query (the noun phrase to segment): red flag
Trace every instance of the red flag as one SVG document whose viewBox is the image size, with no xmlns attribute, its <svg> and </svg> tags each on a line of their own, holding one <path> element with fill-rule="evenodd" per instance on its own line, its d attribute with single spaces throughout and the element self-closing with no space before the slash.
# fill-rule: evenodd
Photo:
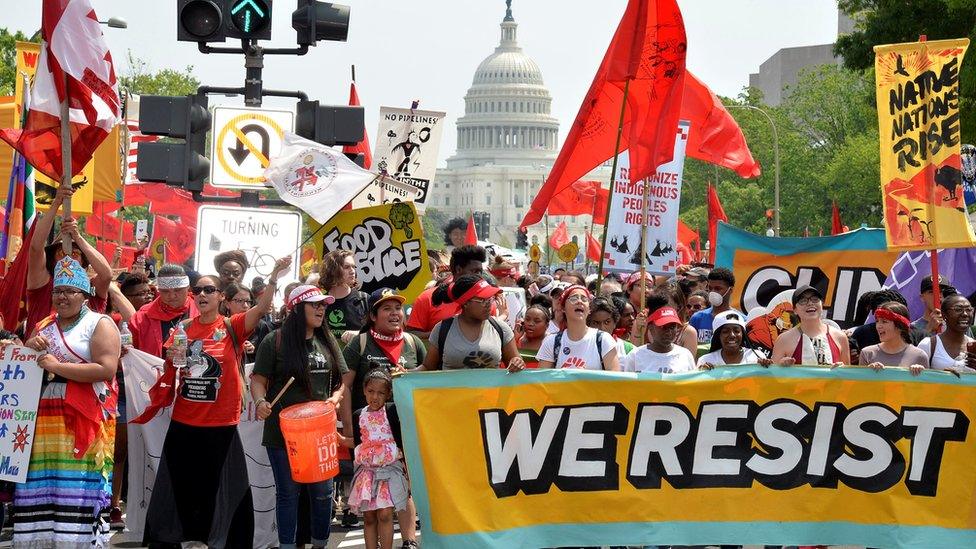
<svg viewBox="0 0 976 549">
<path fill-rule="evenodd" d="M 551 235 L 549 239 L 549 243 L 552 249 L 557 250 L 566 244 L 570 242 L 570 238 L 568 234 L 568 229 L 565 222 L 560 222 L 555 231 Z"/>
<path fill-rule="evenodd" d="M 369 169 L 372 163 L 372 159 L 367 132 L 364 129 L 363 140 L 356 145 L 348 145 L 343 147 L 343 153 L 362 153 L 364 156 L 364 168 Z M 360 102 L 355 82 L 353 81 L 350 86 L 349 106 L 359 106 Z"/>
<path fill-rule="evenodd" d="M 195 230 L 191 227 L 157 215 L 154 219 L 152 236 L 150 240 L 150 250 L 154 250 L 159 246 L 165 246 L 165 262 L 181 264 L 191 257 L 195 250 Z"/>
<path fill-rule="evenodd" d="M 113 258 L 116 251 L 119 247 L 115 242 L 109 241 L 98 241 L 95 246 L 97 251 L 107 258 Z M 122 268 L 129 268 L 134 263 L 136 250 L 135 248 L 126 246 L 121 247 L 122 253 L 119 266 Z"/>
<path fill-rule="evenodd" d="M 709 224 L 708 233 L 708 237 L 710 242 L 709 263 L 714 263 L 717 246 L 716 238 L 718 221 L 729 222 L 715 189 L 710 183 L 707 192 L 708 224 Z"/>
<path fill-rule="evenodd" d="M 60 103 L 67 98 L 70 107 L 71 175 L 78 174 L 93 156 L 95 150 L 108 135 L 120 118 L 121 106 L 111 53 L 103 39 L 101 30 L 90 0 L 44 0 L 42 6 L 42 35 L 44 39 L 32 90 L 30 107 L 24 129 L 0 129 L 0 137 L 21 153 L 35 169 L 57 181 L 61 179 L 63 169 L 61 144 Z"/>
<path fill-rule="evenodd" d="M 846 232 L 840 216 L 839 208 L 835 200 L 832 204 L 832 222 L 831 235 L 837 235 L 842 234 Z"/>
<path fill-rule="evenodd" d="M 22 319 L 26 318 L 26 291 L 30 244 L 33 236 L 35 224 L 30 229 L 13 261 L 9 264 L 5 275 L 0 281 L 0 316 L 3 322 L 3 327 L 13 332 Z"/>
<path fill-rule="evenodd" d="M 610 190 L 602 188 L 600 181 L 577 181 L 552 198 L 547 211 L 551 215 L 591 215 L 595 224 L 602 224 L 605 220 Z"/>
<path fill-rule="evenodd" d="M 721 101 L 708 87 L 688 71 L 684 81 L 684 88 L 681 109 L 681 119 L 690 121 L 691 125 L 687 146 L 687 156 L 734 170 L 743 178 L 758 177 L 761 173 L 760 166 L 753 158 L 740 127 L 724 106 Z"/>
<path fill-rule="evenodd" d="M 679 219 L 678 222 L 678 230 L 677 232 L 678 242 L 684 244 L 690 251 L 692 248 L 692 242 L 698 241 L 700 238 L 698 231 L 693 230 L 684 223 L 684 221 Z"/>
<path fill-rule="evenodd" d="M 465 240 L 465 245 L 477 245 L 478 241 L 478 236 L 477 234 L 473 217 L 473 214 L 469 214 L 469 218 L 467 224 Z"/>
<path fill-rule="evenodd" d="M 596 263 L 600 263 L 602 256 L 602 248 L 599 241 L 588 231 L 586 232 L 587 242 L 587 247 L 586 251 L 587 255 L 587 259 Z"/>
<path fill-rule="evenodd" d="M 122 242 L 131 242 L 135 240 L 135 226 L 130 222 L 119 219 L 113 215 L 107 214 L 104 215 L 95 215 L 87 216 L 85 228 L 86 233 L 92 236 L 106 240 L 118 241 L 120 237 L 120 228 Z"/>
<path fill-rule="evenodd" d="M 652 175 L 659 165 L 671 160 L 679 115 L 685 71 L 686 38 L 682 17 L 675 0 L 630 0 L 623 17 L 546 182 L 539 191 L 520 226 L 524 228 L 539 222 L 553 198 L 594 168 L 614 155 L 625 82 L 629 82 L 629 86 L 619 151 L 630 150 L 630 181 L 636 181 Z"/>
</svg>

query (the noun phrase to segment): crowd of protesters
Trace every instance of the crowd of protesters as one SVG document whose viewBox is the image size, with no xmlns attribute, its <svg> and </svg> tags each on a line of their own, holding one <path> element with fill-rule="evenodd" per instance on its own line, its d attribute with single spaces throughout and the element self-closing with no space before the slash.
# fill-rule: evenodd
<svg viewBox="0 0 976 549">
<path fill-rule="evenodd" d="M 747 314 L 732 307 L 736 281 L 730 269 L 682 265 L 675 276 L 659 277 L 638 273 L 599 277 L 561 269 L 542 275 L 538 264 L 521 265 L 512 257 L 490 255 L 483 246 L 463 244 L 464 220 L 454 220 L 444 229 L 450 255 L 431 252 L 432 281 L 412 304 L 392 288 L 361 290 L 354 254 L 340 249 L 327 254 L 309 278 L 278 291 L 278 280 L 291 266 L 291 257 L 278 259 L 270 276 L 245 285 L 248 257 L 238 250 L 218 255 L 211 275 L 168 263 L 154 269 L 141 253 L 131 269 L 119 272 L 79 234 L 76 222 L 66 219 L 54 233 L 59 207 L 72 191 L 62 189 L 37 224 L 27 274 L 27 318 L 19 333 L 0 334 L 3 343 L 22 343 L 38 351 L 38 365 L 46 372 L 38 413 L 38 428 L 27 481 L 14 487 L 14 546 L 88 547 L 103 543 L 112 528 L 124 528 L 122 508 L 127 421 L 143 421 L 170 405 L 172 415 L 148 508 L 144 541 L 154 547 L 175 547 L 194 540 L 215 547 L 249 546 L 253 534 L 253 509 L 239 431 L 242 398 L 249 387 L 275 481 L 279 547 L 296 547 L 298 523 L 308 523 L 312 548 L 326 546 L 335 514 L 348 526 L 363 518 L 368 543 L 391 547 L 393 518 L 400 523 L 403 547 L 415 547 L 417 515 L 405 474 L 399 426 L 390 389 L 403 372 L 476 368 L 548 368 L 677 373 L 743 364 L 838 367 L 908 368 L 915 376 L 928 369 L 965 373 L 976 371 L 976 342 L 973 338 L 973 297 L 959 295 L 948 278 L 922 280 L 920 300 L 926 305 L 922 317 L 910 319 L 905 297 L 889 289 L 863 295 L 853 329 L 844 330 L 825 317 L 823 289 L 807 285 L 793 291 L 791 326 L 766 350 L 753 346 L 747 336 Z M 338 411 L 345 474 L 336 479 L 302 486 L 292 480 L 278 418 L 283 408 L 313 400 L 331 401 Z M 127 413 L 120 358 L 131 348 L 167 360 L 163 377 L 151 393 L 153 401 L 138 419 Z M 302 494 L 309 495 L 308 516 L 300 516 Z M 272 305 L 276 293 L 286 304 L 277 312 Z M 931 296 L 936 285 L 943 298 L 937 306 Z M 253 374 L 246 378 L 243 364 L 254 362 Z M 43 244 L 53 232 L 56 244 Z"/>
</svg>

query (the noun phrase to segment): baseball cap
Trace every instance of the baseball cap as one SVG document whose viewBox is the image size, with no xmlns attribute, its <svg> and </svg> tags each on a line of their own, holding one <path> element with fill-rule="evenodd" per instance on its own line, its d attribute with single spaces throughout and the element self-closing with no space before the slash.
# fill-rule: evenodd
<svg viewBox="0 0 976 549">
<path fill-rule="evenodd" d="M 287 305 L 289 309 L 294 307 L 298 304 L 304 302 L 320 302 L 325 301 L 327 305 L 334 303 L 335 299 L 334 297 L 323 293 L 318 287 L 310 285 L 299 285 L 292 290 L 289 294 Z"/>
<path fill-rule="evenodd" d="M 493 284 L 482 278 L 480 280 L 461 295 L 454 295 L 455 289 L 453 284 L 449 289 L 448 293 L 451 298 L 460 305 L 465 304 L 473 298 L 488 299 L 502 292 L 501 288 Z"/>
<path fill-rule="evenodd" d="M 671 324 L 680 324 L 681 321 L 676 310 L 671 307 L 661 307 L 654 312 L 648 319 L 648 322 L 660 327 L 661 327 Z"/>
<path fill-rule="evenodd" d="M 742 314 L 733 310 L 729 310 L 715 315 L 712 326 L 713 334 L 717 334 L 721 329 L 723 327 L 727 325 L 738 325 L 745 331 L 746 323 Z"/>
<path fill-rule="evenodd" d="M 369 296 L 367 301 L 369 309 L 374 312 L 382 302 L 392 300 L 398 301 L 401 305 L 407 300 L 401 295 L 400 295 L 393 289 L 384 287 L 373 291 Z"/>
<path fill-rule="evenodd" d="M 824 300 L 824 296 L 820 290 L 815 287 L 811 285 L 805 284 L 807 285 L 802 285 L 795 289 L 792 297 L 791 302 L 794 307 L 796 306 L 798 301 L 804 293 L 813 292 L 820 300 Z"/>
<path fill-rule="evenodd" d="M 686 277 L 694 277 L 702 280 L 706 279 L 709 273 L 708 269 L 701 267 L 695 267 L 689 270 L 683 275 Z"/>
</svg>

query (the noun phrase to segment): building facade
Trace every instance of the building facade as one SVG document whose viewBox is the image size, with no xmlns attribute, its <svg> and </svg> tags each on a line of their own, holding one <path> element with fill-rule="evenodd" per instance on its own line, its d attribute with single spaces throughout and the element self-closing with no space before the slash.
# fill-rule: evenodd
<svg viewBox="0 0 976 549">
<path fill-rule="evenodd" d="M 555 161 L 559 146 L 559 121 L 551 115 L 552 97 L 545 85 L 540 67 L 523 52 L 517 41 L 518 26 L 509 7 L 501 24 L 501 38 L 498 46 L 476 69 L 472 84 L 465 96 L 465 113 L 457 121 L 457 151 L 437 173 L 427 205 L 451 216 L 467 217 L 470 212 L 487 212 L 490 216 L 489 240 L 508 247 L 515 247 L 517 229 Z M 552 230 L 561 221 L 566 221 L 571 235 L 576 236 L 582 248 L 584 230 L 590 229 L 590 215 L 549 217 L 549 226 Z M 529 243 L 534 236 L 540 244 L 545 240 L 546 226 L 541 223 L 529 229 Z M 609 183 L 610 167 L 601 167 L 586 178 Z"/>
</svg>

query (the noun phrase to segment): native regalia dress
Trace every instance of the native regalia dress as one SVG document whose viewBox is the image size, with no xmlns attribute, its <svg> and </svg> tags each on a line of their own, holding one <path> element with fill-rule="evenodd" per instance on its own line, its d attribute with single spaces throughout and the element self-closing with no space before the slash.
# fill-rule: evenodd
<svg viewBox="0 0 976 549">
<path fill-rule="evenodd" d="M 106 382 L 84 383 L 47 375 L 41 394 L 29 468 L 26 483 L 16 485 L 14 501 L 14 529 L 13 548 L 96 548 L 109 546 L 109 527 L 99 514 L 109 506 L 111 498 L 117 391 L 114 379 Z M 64 332 L 58 325 L 55 314 L 38 323 L 36 334 L 45 336 L 50 343 L 47 351 L 63 363 L 91 363 L 90 342 L 99 320 L 109 317 L 92 312 L 85 306 L 75 324 Z"/>
</svg>

